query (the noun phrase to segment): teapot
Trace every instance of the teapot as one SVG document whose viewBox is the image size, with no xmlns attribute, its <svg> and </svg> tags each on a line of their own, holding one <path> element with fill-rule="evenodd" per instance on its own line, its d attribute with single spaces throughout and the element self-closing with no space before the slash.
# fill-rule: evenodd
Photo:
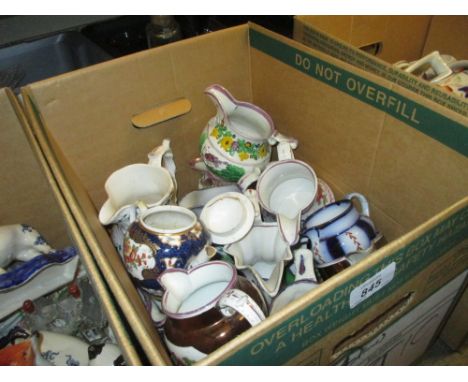
<svg viewBox="0 0 468 382">
<path fill-rule="evenodd" d="M 349 257 L 358 254 L 368 255 L 369 251 L 382 236 L 370 218 L 369 205 L 367 199 L 361 194 L 355 192 L 348 194 L 341 200 L 326 205 L 309 216 L 303 223 L 302 232 L 302 236 L 308 238 L 311 242 L 314 255 L 314 259 L 318 266 L 333 263 L 344 257 Z M 353 198 L 357 200 L 361 207 L 361 213 L 356 209 L 352 202 Z"/>
</svg>

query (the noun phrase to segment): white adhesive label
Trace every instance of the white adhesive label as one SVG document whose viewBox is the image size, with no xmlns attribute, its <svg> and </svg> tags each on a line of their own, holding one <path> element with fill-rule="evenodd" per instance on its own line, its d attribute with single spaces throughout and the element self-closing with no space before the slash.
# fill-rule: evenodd
<svg viewBox="0 0 468 382">
<path fill-rule="evenodd" d="M 352 309 L 391 282 L 394 277 L 397 263 L 393 262 L 379 272 L 359 286 L 352 290 L 350 294 L 350 308 Z"/>
</svg>

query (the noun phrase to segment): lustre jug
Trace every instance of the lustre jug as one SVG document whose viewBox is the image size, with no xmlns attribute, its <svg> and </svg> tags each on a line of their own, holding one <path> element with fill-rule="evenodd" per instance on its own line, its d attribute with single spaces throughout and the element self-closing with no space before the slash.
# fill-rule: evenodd
<svg viewBox="0 0 468 382">
<path fill-rule="evenodd" d="M 204 91 L 213 101 L 217 109 L 217 115 L 210 120 L 201 134 L 200 143 L 201 158 L 207 171 L 222 181 L 236 182 L 242 177 L 256 168 L 263 170 L 270 160 L 271 152 L 271 146 L 280 141 L 289 140 L 297 142 L 293 139 L 287 138 L 276 132 L 272 119 L 264 110 L 253 104 L 236 100 L 225 88 L 219 85 L 211 85 Z"/>
<path fill-rule="evenodd" d="M 235 268 L 232 264 L 222 261 L 210 261 L 188 270 L 178 269 L 169 269 L 160 276 L 159 280 L 165 290 L 162 300 L 162 308 L 167 317 L 164 327 L 164 339 L 171 354 L 177 363 L 187 365 L 194 363 L 248 329 L 261 323 L 265 318 L 267 308 L 260 292 L 255 286 L 242 276 L 238 276 Z"/>
</svg>

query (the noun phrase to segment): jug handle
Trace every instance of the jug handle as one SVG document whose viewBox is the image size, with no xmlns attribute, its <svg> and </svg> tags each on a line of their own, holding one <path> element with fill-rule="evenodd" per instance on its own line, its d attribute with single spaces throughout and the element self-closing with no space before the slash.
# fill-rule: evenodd
<svg viewBox="0 0 468 382">
<path fill-rule="evenodd" d="M 240 314 L 249 322 L 252 327 L 257 325 L 261 323 L 266 318 L 264 313 L 254 300 L 246 293 L 238 289 L 231 289 L 224 293 L 218 302 L 218 306 L 221 310 L 224 308 L 230 308 L 234 310 Z"/>
<path fill-rule="evenodd" d="M 244 195 L 248 197 L 252 204 L 254 208 L 255 214 L 254 223 L 260 223 L 264 222 L 262 220 L 257 191 L 253 189 L 247 189 L 244 193 Z"/>
<path fill-rule="evenodd" d="M 148 155 L 148 160 L 149 158 L 148 164 L 157 167 L 163 167 L 167 169 L 170 173 L 173 178 L 175 179 L 176 167 L 172 150 L 170 147 L 170 139 L 164 139 L 161 145 L 152 150 Z"/>
<path fill-rule="evenodd" d="M 240 178 L 237 182 L 238 185 L 242 192 L 246 193 L 245 192 L 253 183 L 257 181 L 260 176 L 261 172 L 259 168 L 255 168 L 250 172 L 249 172 Z"/>
<path fill-rule="evenodd" d="M 278 159 L 279 161 L 286 160 L 294 159 L 293 147 L 292 146 L 289 142 L 281 142 L 277 144 L 277 149 Z"/>
<path fill-rule="evenodd" d="M 362 214 L 370 218 L 370 214 L 369 205 L 367 200 L 362 194 L 355 192 L 351 193 L 349 193 L 343 198 L 350 200 L 354 199 L 358 200 L 359 203 L 361 207 Z"/>
<path fill-rule="evenodd" d="M 275 131 L 268 140 L 269 144 L 273 146 L 274 145 L 278 143 L 286 142 L 289 143 L 292 149 L 296 149 L 298 146 L 298 140 L 295 138 L 286 136 L 282 134 L 277 131 Z"/>
</svg>

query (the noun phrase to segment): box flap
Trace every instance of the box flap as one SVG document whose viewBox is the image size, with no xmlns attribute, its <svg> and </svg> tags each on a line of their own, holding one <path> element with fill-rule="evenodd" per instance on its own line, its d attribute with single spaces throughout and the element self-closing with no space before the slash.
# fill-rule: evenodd
<svg viewBox="0 0 468 382">
<path fill-rule="evenodd" d="M 0 200 L 0 224 L 5 225 L 22 223 L 27 224 L 37 229 L 54 248 L 63 248 L 71 243 L 60 210 L 50 192 L 49 186 L 43 171 L 39 165 L 24 132 L 24 124 L 26 120 L 20 105 L 10 90 L 5 88 L 0 90 L 0 113 L 1 117 L 0 140 L 0 147 L 2 147 L 2 175 L 0 182 L 1 195 Z"/>
</svg>

